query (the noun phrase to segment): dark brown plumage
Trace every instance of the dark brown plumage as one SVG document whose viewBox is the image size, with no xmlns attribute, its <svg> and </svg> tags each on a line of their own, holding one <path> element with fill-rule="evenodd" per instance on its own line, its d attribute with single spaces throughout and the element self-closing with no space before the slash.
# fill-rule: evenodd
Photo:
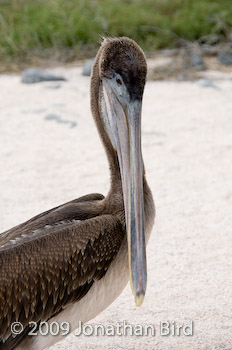
<svg viewBox="0 0 232 350">
<path fill-rule="evenodd" d="M 118 253 L 122 244 L 126 237 L 126 224 L 123 191 L 118 152 L 112 144 L 111 137 L 108 133 L 102 117 L 103 90 L 102 79 L 118 74 L 130 95 L 129 99 L 141 101 L 146 77 L 146 62 L 143 53 L 137 44 L 128 38 L 105 39 L 100 48 L 96 58 L 91 77 L 91 110 L 108 157 L 110 167 L 111 181 L 110 191 L 106 197 L 100 194 L 90 194 L 57 207 L 38 215 L 24 223 L 13 228 L 0 235 L 0 349 L 15 349 L 27 336 L 29 321 L 39 322 L 47 320 L 61 312 L 66 306 L 79 301 L 88 293 L 94 283 L 105 275 Z M 145 226 L 151 226 L 154 218 L 154 206 L 152 196 L 146 181 L 144 167 L 142 181 L 144 204 Z M 11 323 L 19 320 L 26 329 L 21 335 L 12 338 L 11 329 Z"/>
</svg>

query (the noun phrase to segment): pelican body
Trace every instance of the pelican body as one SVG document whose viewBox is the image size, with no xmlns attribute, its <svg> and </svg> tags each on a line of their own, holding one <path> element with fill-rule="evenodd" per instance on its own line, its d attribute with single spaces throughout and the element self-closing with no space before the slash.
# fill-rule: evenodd
<svg viewBox="0 0 232 350">
<path fill-rule="evenodd" d="M 31 321 L 35 322 L 38 328 L 43 320 L 50 324 L 55 321 L 59 324 L 64 321 L 70 324 L 70 331 L 74 331 L 79 325 L 79 320 L 83 323 L 93 318 L 114 301 L 122 291 L 130 278 L 131 287 L 137 306 L 141 305 L 145 294 L 147 281 L 146 266 L 146 246 L 154 221 L 155 212 L 153 198 L 146 180 L 141 148 L 141 109 L 147 69 L 145 57 L 139 46 L 129 38 L 116 38 L 104 39 L 96 57 L 91 76 L 91 110 L 108 158 L 111 179 L 109 192 L 106 197 L 97 193 L 84 196 L 40 214 L 0 235 L 0 350 L 22 349 L 27 350 L 41 350 L 52 345 L 63 338 L 62 334 L 44 336 L 39 333 L 35 336 L 29 335 Z M 20 322 L 24 329 L 17 336 L 12 330 L 13 322 Z"/>
</svg>

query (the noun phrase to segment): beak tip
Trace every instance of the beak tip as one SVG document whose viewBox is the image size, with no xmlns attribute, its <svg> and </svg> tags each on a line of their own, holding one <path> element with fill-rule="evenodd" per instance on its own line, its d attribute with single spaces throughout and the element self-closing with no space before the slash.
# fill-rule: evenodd
<svg viewBox="0 0 232 350">
<path fill-rule="evenodd" d="M 144 300 L 145 294 L 145 292 L 143 291 L 139 292 L 137 292 L 135 298 L 135 303 L 137 307 L 140 307 L 142 304 Z"/>
</svg>

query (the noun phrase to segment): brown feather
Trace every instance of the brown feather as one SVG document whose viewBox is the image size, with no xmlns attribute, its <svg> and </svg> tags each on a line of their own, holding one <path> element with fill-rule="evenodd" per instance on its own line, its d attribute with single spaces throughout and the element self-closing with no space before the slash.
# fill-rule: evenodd
<svg viewBox="0 0 232 350">
<path fill-rule="evenodd" d="M 107 268 L 116 255 L 119 249 L 125 233 L 118 218 L 108 215 L 102 215 L 101 217 L 97 217 L 75 223 L 70 226 L 51 230 L 49 234 L 43 235 L 33 241 L 19 243 L 0 252 L 0 297 L 2 309 L 0 315 L 0 324 L 7 315 L 8 322 L 6 327 L 0 329 L 0 337 L 4 339 L 6 334 L 9 335 L 10 328 L 10 321 L 18 320 L 25 326 L 31 321 L 39 319 L 35 314 L 35 309 L 41 320 L 45 320 L 49 318 L 72 301 L 82 297 L 81 288 L 87 284 L 91 285 L 95 280 L 103 277 Z M 50 260 L 53 259 L 53 274 L 51 274 L 50 267 Z M 19 258 L 17 267 L 15 267 L 14 259 L 15 255 Z M 39 276 L 39 284 L 37 284 L 37 279 L 32 279 L 37 273 Z M 78 262 L 80 253 L 83 256 L 80 264 Z M 50 287 L 48 287 L 48 281 L 46 276 L 49 276 L 50 282 Z M 11 290 L 14 290 L 14 298 L 12 298 Z M 49 303 L 50 295 L 52 295 L 52 303 Z M 17 306 L 14 304 L 17 299 Z M 93 261 L 90 257 L 95 257 Z M 66 273 L 64 266 L 67 267 Z M 54 247 L 54 240 L 56 244 Z"/>
</svg>

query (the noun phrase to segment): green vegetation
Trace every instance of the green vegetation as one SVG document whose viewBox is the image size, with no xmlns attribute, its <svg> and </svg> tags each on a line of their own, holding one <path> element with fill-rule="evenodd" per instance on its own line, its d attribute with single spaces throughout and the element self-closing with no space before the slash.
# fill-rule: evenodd
<svg viewBox="0 0 232 350">
<path fill-rule="evenodd" d="M 93 53 L 98 46 L 100 35 L 120 36 L 125 35 L 134 39 L 147 51 L 152 51 L 158 48 L 179 46 L 178 37 L 190 40 L 195 40 L 203 36 L 211 34 L 218 34 L 222 40 L 228 38 L 232 24 L 232 0 L 4 0 L 0 0 L 0 58 L 9 58 L 13 60 L 18 57 L 25 57 L 29 54 L 47 49 L 51 52 L 56 52 L 60 50 L 74 50 L 77 56 L 80 52 Z"/>
</svg>

